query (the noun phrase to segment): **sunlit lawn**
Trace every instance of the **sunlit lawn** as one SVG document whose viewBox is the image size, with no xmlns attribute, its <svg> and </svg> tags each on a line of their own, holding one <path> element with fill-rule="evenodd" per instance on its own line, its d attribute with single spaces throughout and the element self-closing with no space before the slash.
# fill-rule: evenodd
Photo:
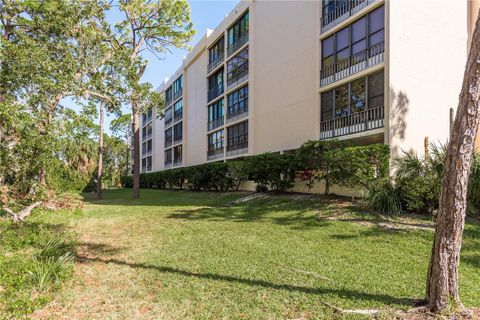
<svg viewBox="0 0 480 320">
<path fill-rule="evenodd" d="M 178 191 L 142 190 L 142 200 L 131 200 L 130 190 L 106 191 L 102 201 L 93 201 L 93 196 L 86 195 L 87 205 L 82 214 L 59 215 L 44 214 L 35 218 L 40 221 L 68 224 L 78 236 L 78 261 L 73 281 L 67 284 L 54 302 L 35 315 L 40 318 L 49 318 L 122 319 L 312 319 L 337 317 L 329 305 L 344 309 L 380 309 L 385 311 L 410 308 L 416 299 L 423 298 L 427 266 L 433 233 L 426 218 L 395 219 L 395 223 L 386 222 L 378 215 L 365 213 L 350 204 L 328 201 L 320 197 L 270 196 L 239 204 L 232 201 L 245 195 L 240 193 L 221 194 Z M 480 223 L 469 222 L 466 228 L 461 267 L 461 295 L 466 306 L 479 306 L 480 300 Z"/>
</svg>

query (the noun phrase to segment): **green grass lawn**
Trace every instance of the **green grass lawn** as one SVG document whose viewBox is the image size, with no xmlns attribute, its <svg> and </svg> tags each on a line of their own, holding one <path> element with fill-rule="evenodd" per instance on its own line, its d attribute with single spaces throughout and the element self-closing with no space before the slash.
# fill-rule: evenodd
<svg viewBox="0 0 480 320">
<path fill-rule="evenodd" d="M 34 314 L 34 318 L 119 319 L 320 319 L 338 317 L 329 305 L 344 309 L 380 309 L 386 311 L 386 319 L 391 309 L 409 309 L 415 301 L 424 295 L 426 273 L 433 232 L 428 219 L 419 217 L 385 219 L 378 215 L 363 212 L 350 203 L 294 195 L 265 197 L 238 204 L 232 202 L 245 194 L 196 193 L 183 191 L 142 190 L 142 200 L 131 200 L 130 190 L 105 191 L 104 200 L 94 201 L 91 195 L 86 196 L 87 205 L 82 212 L 69 214 L 45 213 L 34 216 L 31 221 L 65 226 L 77 234 L 77 262 L 73 279 L 64 285 L 54 301 Z M 462 299 L 466 306 L 480 306 L 480 223 L 467 222 L 463 247 L 460 279 Z M 363 318 L 356 314 L 347 318 Z"/>
</svg>

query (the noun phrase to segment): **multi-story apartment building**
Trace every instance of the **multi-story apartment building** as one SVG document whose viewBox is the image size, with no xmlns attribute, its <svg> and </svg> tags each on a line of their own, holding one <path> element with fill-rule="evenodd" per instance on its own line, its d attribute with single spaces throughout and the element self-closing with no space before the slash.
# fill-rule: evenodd
<svg viewBox="0 0 480 320">
<path fill-rule="evenodd" d="M 165 94 L 166 110 L 163 119 L 147 113 L 142 120 L 142 171 L 156 171 L 178 166 L 190 166 L 212 161 L 222 161 L 267 152 L 282 152 L 296 149 L 306 141 L 314 139 L 348 139 L 360 144 L 383 143 L 390 145 L 393 154 L 405 150 L 423 151 L 424 138 L 444 142 L 448 140 L 450 108 L 457 106 L 472 27 L 479 7 L 477 2 L 441 0 L 370 0 L 266 1 L 255 0 L 240 2 L 215 30 L 208 32 L 189 53 L 176 73 L 157 90 Z"/>
</svg>

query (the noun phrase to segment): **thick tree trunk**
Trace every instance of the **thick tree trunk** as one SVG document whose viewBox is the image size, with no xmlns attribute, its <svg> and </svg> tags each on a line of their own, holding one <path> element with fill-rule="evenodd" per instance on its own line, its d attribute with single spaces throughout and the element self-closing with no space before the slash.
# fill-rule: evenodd
<svg viewBox="0 0 480 320">
<path fill-rule="evenodd" d="M 133 126 L 133 131 L 134 143 L 133 148 L 134 152 L 133 167 L 133 198 L 136 199 L 140 198 L 140 139 L 139 122 L 139 118 L 138 101 L 134 98 L 132 101 Z"/>
<path fill-rule="evenodd" d="M 96 198 L 98 199 L 102 199 L 102 186 L 103 164 L 103 157 L 104 147 L 103 143 L 104 123 L 104 103 L 100 101 L 99 110 L 99 116 L 100 128 L 99 137 L 98 158 L 98 162 L 97 185 L 97 193 Z"/>
<path fill-rule="evenodd" d="M 467 189 L 472 157 L 479 119 L 480 79 L 480 20 L 477 20 L 476 26 L 468 59 L 454 125 L 448 146 L 445 165 L 438 213 L 436 223 L 436 228 L 428 275 L 426 296 L 429 309 L 434 312 L 440 312 L 451 306 L 459 309 L 463 309 L 458 292 L 458 272 L 460 253 L 467 203 Z"/>
</svg>

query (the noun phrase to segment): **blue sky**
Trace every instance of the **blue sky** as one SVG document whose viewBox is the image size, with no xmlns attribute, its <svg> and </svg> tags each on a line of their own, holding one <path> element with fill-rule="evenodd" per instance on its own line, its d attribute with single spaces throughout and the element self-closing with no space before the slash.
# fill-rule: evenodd
<svg viewBox="0 0 480 320">
<path fill-rule="evenodd" d="M 191 17 L 196 33 L 190 44 L 191 48 L 205 35 L 207 28 L 214 29 L 224 18 L 239 2 L 238 0 L 217 0 L 213 1 L 199 0 L 189 0 L 191 8 Z M 173 74 L 181 65 L 183 58 L 188 52 L 188 50 L 172 49 L 172 53 L 165 53 L 160 56 L 162 59 L 160 60 L 152 54 L 146 51 L 144 56 L 149 60 L 149 64 L 141 81 L 149 82 L 156 88 L 167 78 Z M 108 21 L 112 24 L 124 18 L 118 11 L 111 11 L 107 16 Z M 112 117 L 107 114 L 105 126 L 107 133 L 109 133 L 109 128 Z M 130 112 L 129 108 L 125 108 L 125 112 Z"/>
</svg>

